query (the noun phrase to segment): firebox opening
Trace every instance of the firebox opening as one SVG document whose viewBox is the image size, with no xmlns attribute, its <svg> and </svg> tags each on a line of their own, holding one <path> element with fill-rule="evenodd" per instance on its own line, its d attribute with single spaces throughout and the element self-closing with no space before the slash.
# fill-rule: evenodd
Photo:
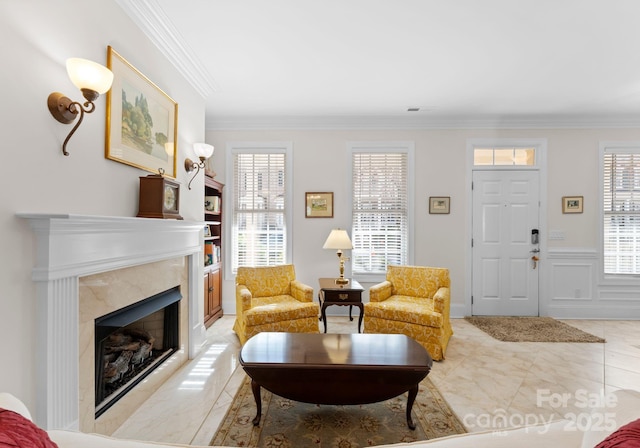
<svg viewBox="0 0 640 448">
<path fill-rule="evenodd" d="M 97 418 L 160 365 L 179 348 L 179 305 L 182 298 L 179 285 L 175 287 L 116 311 L 95 319 L 95 418 Z"/>
</svg>

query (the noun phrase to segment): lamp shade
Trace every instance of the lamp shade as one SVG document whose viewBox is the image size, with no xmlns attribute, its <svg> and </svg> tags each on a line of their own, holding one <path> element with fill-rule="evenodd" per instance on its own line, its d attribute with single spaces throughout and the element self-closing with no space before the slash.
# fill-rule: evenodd
<svg viewBox="0 0 640 448">
<path fill-rule="evenodd" d="M 204 143 L 194 143 L 194 149 L 195 155 L 199 158 L 203 159 L 201 158 L 207 159 L 212 156 L 212 155 L 214 151 L 214 146 Z"/>
<path fill-rule="evenodd" d="M 71 58 L 66 61 L 66 65 L 69 78 L 78 89 L 88 89 L 96 92 L 102 94 L 108 91 L 111 87 L 113 80 L 113 73 L 107 68 L 102 65 L 92 61 L 80 58 Z"/>
<path fill-rule="evenodd" d="M 351 249 L 353 248 L 352 243 L 345 229 L 333 229 L 323 245 L 323 249 L 334 249 L 338 250 Z"/>
</svg>

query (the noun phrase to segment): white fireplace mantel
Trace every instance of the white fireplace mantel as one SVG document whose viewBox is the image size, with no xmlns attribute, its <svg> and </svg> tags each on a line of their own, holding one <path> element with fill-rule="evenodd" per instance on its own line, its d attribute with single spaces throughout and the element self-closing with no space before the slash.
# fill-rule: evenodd
<svg viewBox="0 0 640 448">
<path fill-rule="evenodd" d="M 79 277 L 179 257 L 188 257 L 189 285 L 189 357 L 195 357 L 205 340 L 205 331 L 200 314 L 200 290 L 197 286 L 202 263 L 201 243 L 204 223 L 156 219 L 75 215 L 69 214 L 42 214 L 18 213 L 17 216 L 28 220 L 36 236 L 36 260 L 32 278 L 36 282 L 38 317 L 37 321 L 38 333 L 37 409 L 36 422 L 47 429 L 78 429 L 79 411 L 78 371 L 79 367 L 78 339 Z"/>
</svg>

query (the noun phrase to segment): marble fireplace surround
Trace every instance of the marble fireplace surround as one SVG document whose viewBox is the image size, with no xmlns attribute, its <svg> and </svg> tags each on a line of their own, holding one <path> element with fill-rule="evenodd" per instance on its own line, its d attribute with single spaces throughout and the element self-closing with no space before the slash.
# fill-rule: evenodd
<svg viewBox="0 0 640 448">
<path fill-rule="evenodd" d="M 85 374 L 81 357 L 82 344 L 78 342 L 81 336 L 85 337 L 81 316 L 86 296 L 84 291 L 81 304 L 81 290 L 88 290 L 94 296 L 94 289 L 86 287 L 86 279 L 90 279 L 89 284 L 102 281 L 115 271 L 122 270 L 129 279 L 136 277 L 149 283 L 149 276 L 144 274 L 146 270 L 164 266 L 170 271 L 167 276 L 183 283 L 182 293 L 184 306 L 181 321 L 186 323 L 187 330 L 183 331 L 187 346 L 181 341 L 184 357 L 194 358 L 205 341 L 205 333 L 201 295 L 201 243 L 203 224 L 196 222 L 138 218 L 91 216 L 64 214 L 37 214 L 21 213 L 16 216 L 27 219 L 36 236 L 36 262 L 32 274 L 36 287 L 38 341 L 47 341 L 37 346 L 37 409 L 35 415 L 36 423 L 47 429 L 60 429 L 87 430 L 83 415 L 86 411 L 86 402 L 82 405 L 83 395 L 80 376 Z"/>
</svg>

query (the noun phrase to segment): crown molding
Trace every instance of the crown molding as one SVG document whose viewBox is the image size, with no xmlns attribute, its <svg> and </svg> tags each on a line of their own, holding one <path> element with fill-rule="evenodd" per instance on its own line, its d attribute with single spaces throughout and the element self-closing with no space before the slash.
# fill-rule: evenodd
<svg viewBox="0 0 640 448">
<path fill-rule="evenodd" d="M 404 116 L 314 116 L 310 115 L 290 116 L 218 116 L 207 114 L 206 129 L 210 131 L 223 130 L 269 130 L 274 129 L 287 130 L 358 130 L 367 129 L 376 130 L 387 129 L 391 130 L 450 129 L 575 129 L 612 128 L 640 128 L 640 115 L 597 115 L 586 116 L 572 115 L 516 116 L 445 116 L 425 115 L 408 117 Z"/>
<path fill-rule="evenodd" d="M 188 81 L 201 96 L 205 98 L 215 92 L 217 87 L 213 78 L 193 51 L 186 43 L 158 2 L 154 0 L 115 0 L 123 10 L 173 64 L 184 78 Z"/>
</svg>

